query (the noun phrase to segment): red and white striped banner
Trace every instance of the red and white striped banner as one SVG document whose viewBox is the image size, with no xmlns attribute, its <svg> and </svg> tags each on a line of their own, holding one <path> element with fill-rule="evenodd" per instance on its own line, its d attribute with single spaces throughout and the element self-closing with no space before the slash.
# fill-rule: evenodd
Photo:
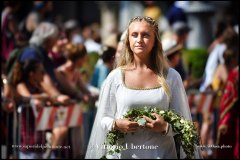
<svg viewBox="0 0 240 160">
<path fill-rule="evenodd" d="M 36 130 L 44 130 L 51 129 L 56 127 L 65 126 L 70 127 L 74 127 L 82 125 L 83 119 L 82 109 L 80 104 L 72 104 L 74 105 L 55 107 L 44 107 L 42 111 L 38 112 L 36 116 Z"/>
<path fill-rule="evenodd" d="M 209 112 L 211 113 L 213 109 L 213 105 L 214 95 L 211 93 L 192 93 L 188 95 L 188 99 L 191 112 L 192 113 L 198 113 Z"/>
</svg>

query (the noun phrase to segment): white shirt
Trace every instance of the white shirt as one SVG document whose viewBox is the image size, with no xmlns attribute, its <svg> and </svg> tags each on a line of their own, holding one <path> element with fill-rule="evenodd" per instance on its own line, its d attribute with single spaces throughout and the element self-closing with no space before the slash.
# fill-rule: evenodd
<svg viewBox="0 0 240 160">
<path fill-rule="evenodd" d="M 226 48 L 226 45 L 222 43 L 223 44 L 217 44 L 210 54 L 207 60 L 206 66 L 205 69 L 205 78 L 203 83 L 201 84 L 200 91 L 205 91 L 206 89 L 212 82 L 215 71 L 216 70 L 219 63 L 222 64 L 224 63 L 224 60 L 223 55 Z"/>
</svg>

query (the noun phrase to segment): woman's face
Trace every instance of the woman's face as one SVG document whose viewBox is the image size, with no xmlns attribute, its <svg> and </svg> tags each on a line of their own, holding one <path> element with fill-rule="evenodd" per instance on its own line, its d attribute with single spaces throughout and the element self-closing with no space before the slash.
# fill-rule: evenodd
<svg viewBox="0 0 240 160">
<path fill-rule="evenodd" d="M 39 64 L 37 68 L 33 73 L 33 77 L 36 82 L 38 82 L 38 83 L 43 81 L 43 77 L 45 72 L 42 64 Z"/>
<path fill-rule="evenodd" d="M 75 60 L 75 64 L 76 68 L 79 68 L 83 66 L 87 58 L 86 54 L 84 57 L 80 58 L 76 61 Z"/>
<path fill-rule="evenodd" d="M 130 47 L 134 54 L 136 54 L 140 56 L 149 55 L 153 47 L 155 38 L 154 32 L 152 27 L 146 21 L 142 20 L 141 22 L 139 21 L 132 22 L 129 27 L 129 39 Z"/>
<path fill-rule="evenodd" d="M 58 39 L 58 35 L 56 35 L 58 34 L 54 35 L 51 37 L 49 37 L 46 43 L 47 48 L 46 46 L 46 48 L 51 50 L 56 43 Z"/>
</svg>

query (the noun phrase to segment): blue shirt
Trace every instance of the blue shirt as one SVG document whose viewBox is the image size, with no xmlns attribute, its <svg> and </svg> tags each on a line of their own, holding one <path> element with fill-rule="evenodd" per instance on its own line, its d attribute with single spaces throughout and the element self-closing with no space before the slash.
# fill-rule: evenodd
<svg viewBox="0 0 240 160">
<path fill-rule="evenodd" d="M 100 64 L 95 67 L 95 68 L 91 82 L 92 85 L 98 88 L 100 88 L 103 82 L 106 78 L 108 75 L 110 71 L 108 67 L 104 64 Z"/>
</svg>

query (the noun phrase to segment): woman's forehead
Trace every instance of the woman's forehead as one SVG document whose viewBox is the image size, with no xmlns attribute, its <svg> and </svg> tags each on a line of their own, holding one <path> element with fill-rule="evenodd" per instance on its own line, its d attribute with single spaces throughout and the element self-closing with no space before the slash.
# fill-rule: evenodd
<svg viewBox="0 0 240 160">
<path fill-rule="evenodd" d="M 151 32 L 149 31 L 153 31 L 153 29 L 151 25 L 147 22 L 143 20 L 141 21 L 136 21 L 132 22 L 129 26 L 129 31 L 143 30 L 147 31 Z"/>
</svg>

